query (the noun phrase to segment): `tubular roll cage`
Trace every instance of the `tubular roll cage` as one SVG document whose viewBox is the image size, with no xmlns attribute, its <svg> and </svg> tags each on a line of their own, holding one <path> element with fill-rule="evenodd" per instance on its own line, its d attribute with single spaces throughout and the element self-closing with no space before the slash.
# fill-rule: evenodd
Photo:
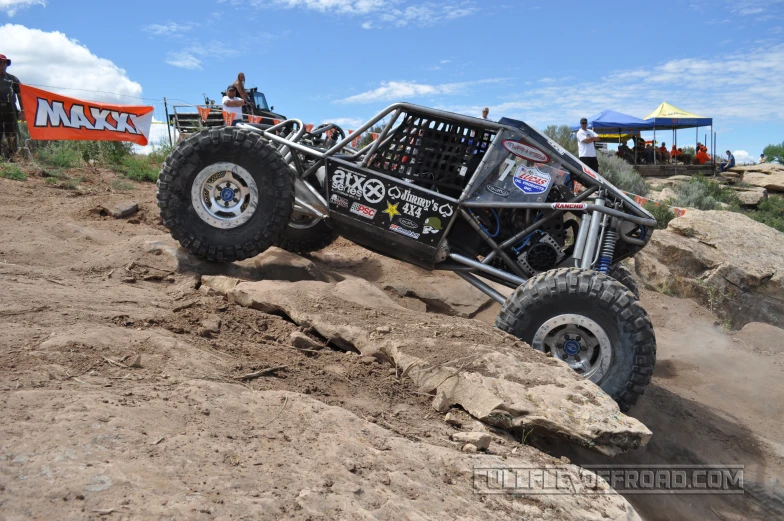
<svg viewBox="0 0 784 521">
<path fill-rule="evenodd" d="M 408 111 L 435 118 L 441 118 L 495 132 L 496 136 L 504 129 L 512 133 L 521 141 L 530 145 L 545 146 L 558 152 L 551 160 L 555 165 L 566 170 L 586 188 L 564 204 L 562 208 L 557 208 L 551 203 L 467 202 L 483 170 L 489 153 L 484 154 L 458 199 L 421 187 L 417 188 L 457 205 L 457 211 L 491 248 L 491 252 L 480 261 L 455 253 L 449 253 L 443 242 L 438 251 L 443 253 L 436 269 L 455 271 L 461 277 L 498 302 L 504 302 L 506 298 L 472 274 L 480 271 L 483 278 L 514 288 L 527 281 L 526 275 L 513 259 L 504 251 L 564 212 L 579 210 L 593 216 L 613 217 L 653 229 L 657 225 L 653 216 L 629 197 L 596 174 L 589 174 L 587 168 L 575 157 L 534 128 L 526 125 L 525 130 L 505 124 L 401 102 L 390 105 L 349 135 L 344 137 L 326 151 L 300 143 L 305 135 L 315 136 L 337 127 L 343 137 L 342 129 L 330 124 L 306 133 L 303 122 L 298 119 L 289 119 L 265 129 L 241 123 L 237 127 L 259 133 L 266 139 L 279 145 L 279 151 L 286 162 L 293 166 L 297 174 L 295 182 L 295 211 L 317 218 L 328 218 L 330 206 L 320 192 L 305 180 L 327 164 L 329 157 L 357 163 L 361 168 L 367 168 L 377 151 L 392 140 L 400 116 Z M 541 210 L 545 212 L 541 218 L 503 242 L 498 244 L 468 212 L 473 208 Z M 358 151 L 348 146 L 353 140 L 391 114 L 392 115 L 377 139 Z M 641 246 L 647 243 L 643 230 L 638 239 L 621 233 L 619 238 L 628 243 Z M 306 169 L 293 150 L 316 159 L 315 163 Z M 489 265 L 496 256 L 502 259 L 513 274 Z M 617 201 L 615 209 L 603 205 L 608 194 Z M 452 218 L 443 235 L 445 240 L 456 220 Z M 598 191 L 598 196 L 593 203 L 582 203 Z M 567 207 L 571 203 L 581 203 L 581 209 Z M 596 229 L 598 234 L 598 219 L 594 219 Z"/>
</svg>

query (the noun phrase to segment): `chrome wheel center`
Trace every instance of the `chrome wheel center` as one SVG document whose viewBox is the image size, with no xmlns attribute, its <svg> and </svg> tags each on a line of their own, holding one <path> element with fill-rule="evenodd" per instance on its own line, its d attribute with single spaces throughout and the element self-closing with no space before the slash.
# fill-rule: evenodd
<svg viewBox="0 0 784 521">
<path fill-rule="evenodd" d="M 192 186 L 191 195 L 192 204 L 196 212 L 203 221 L 217 228 L 228 229 L 237 227 L 248 221 L 256 211 L 259 201 L 259 194 L 257 184 L 249 172 L 245 168 L 232 163 L 222 162 L 213 164 L 203 169 L 196 177 Z"/>
<path fill-rule="evenodd" d="M 612 350 L 609 338 L 601 326 L 591 319 L 581 315 L 571 314 L 566 314 L 554 317 L 543 323 L 535 333 L 532 344 L 535 349 L 546 352 L 550 352 L 556 357 L 564 361 L 573 369 L 583 376 L 598 384 L 606 375 L 610 367 L 612 359 Z"/>
</svg>

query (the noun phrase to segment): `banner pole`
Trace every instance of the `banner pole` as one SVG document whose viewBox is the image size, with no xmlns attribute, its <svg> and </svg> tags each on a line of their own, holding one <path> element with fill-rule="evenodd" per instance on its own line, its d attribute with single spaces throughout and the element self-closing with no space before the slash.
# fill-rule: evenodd
<svg viewBox="0 0 784 521">
<path fill-rule="evenodd" d="M 167 100 L 165 96 L 164 98 L 165 113 L 166 117 L 167 131 L 170 143 L 170 146 L 174 147 L 173 146 L 171 131 L 170 126 L 170 120 L 168 110 Z"/>
</svg>

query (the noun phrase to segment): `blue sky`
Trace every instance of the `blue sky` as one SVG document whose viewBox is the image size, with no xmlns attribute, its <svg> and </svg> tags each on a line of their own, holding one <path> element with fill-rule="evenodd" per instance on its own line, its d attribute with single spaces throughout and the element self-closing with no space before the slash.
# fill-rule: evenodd
<svg viewBox="0 0 784 521">
<path fill-rule="evenodd" d="M 27 83 L 57 87 L 52 89 L 75 97 L 156 105 L 156 118 L 163 120 L 161 100 L 165 96 L 173 103 L 203 103 L 202 92 L 214 99 L 243 70 L 249 86 L 259 86 L 279 113 L 311 122 L 335 121 L 351 129 L 390 103 L 402 100 L 478 116 L 482 106 L 489 105 L 493 120 L 505 116 L 522 119 L 541 128 L 549 124 L 569 124 L 608 108 L 644 117 L 665 100 L 682 109 L 713 118 L 720 151 L 730 149 L 755 159 L 766 144 L 784 141 L 784 28 L 784 0 L 608 2 L 453 0 L 196 0 L 186 1 L 0 0 L 0 50 L 15 62 L 8 71 Z M 679 145 L 694 144 L 694 130 L 679 131 Z M 658 139 L 672 142 L 670 132 Z"/>
</svg>

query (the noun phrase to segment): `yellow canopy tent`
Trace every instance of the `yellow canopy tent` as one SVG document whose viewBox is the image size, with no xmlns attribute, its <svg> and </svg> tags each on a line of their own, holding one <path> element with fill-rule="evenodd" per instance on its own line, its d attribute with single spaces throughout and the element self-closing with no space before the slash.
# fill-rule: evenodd
<svg viewBox="0 0 784 521">
<path fill-rule="evenodd" d="M 654 141 L 656 129 L 672 129 L 675 141 L 677 144 L 677 134 L 675 130 L 685 128 L 696 128 L 696 137 L 695 141 L 699 141 L 698 132 L 698 128 L 704 126 L 711 126 L 711 155 L 715 158 L 715 144 L 712 126 L 712 119 L 694 114 L 678 108 L 666 102 L 662 102 L 654 111 L 645 118 L 645 121 L 652 124 L 654 128 Z"/>
</svg>

